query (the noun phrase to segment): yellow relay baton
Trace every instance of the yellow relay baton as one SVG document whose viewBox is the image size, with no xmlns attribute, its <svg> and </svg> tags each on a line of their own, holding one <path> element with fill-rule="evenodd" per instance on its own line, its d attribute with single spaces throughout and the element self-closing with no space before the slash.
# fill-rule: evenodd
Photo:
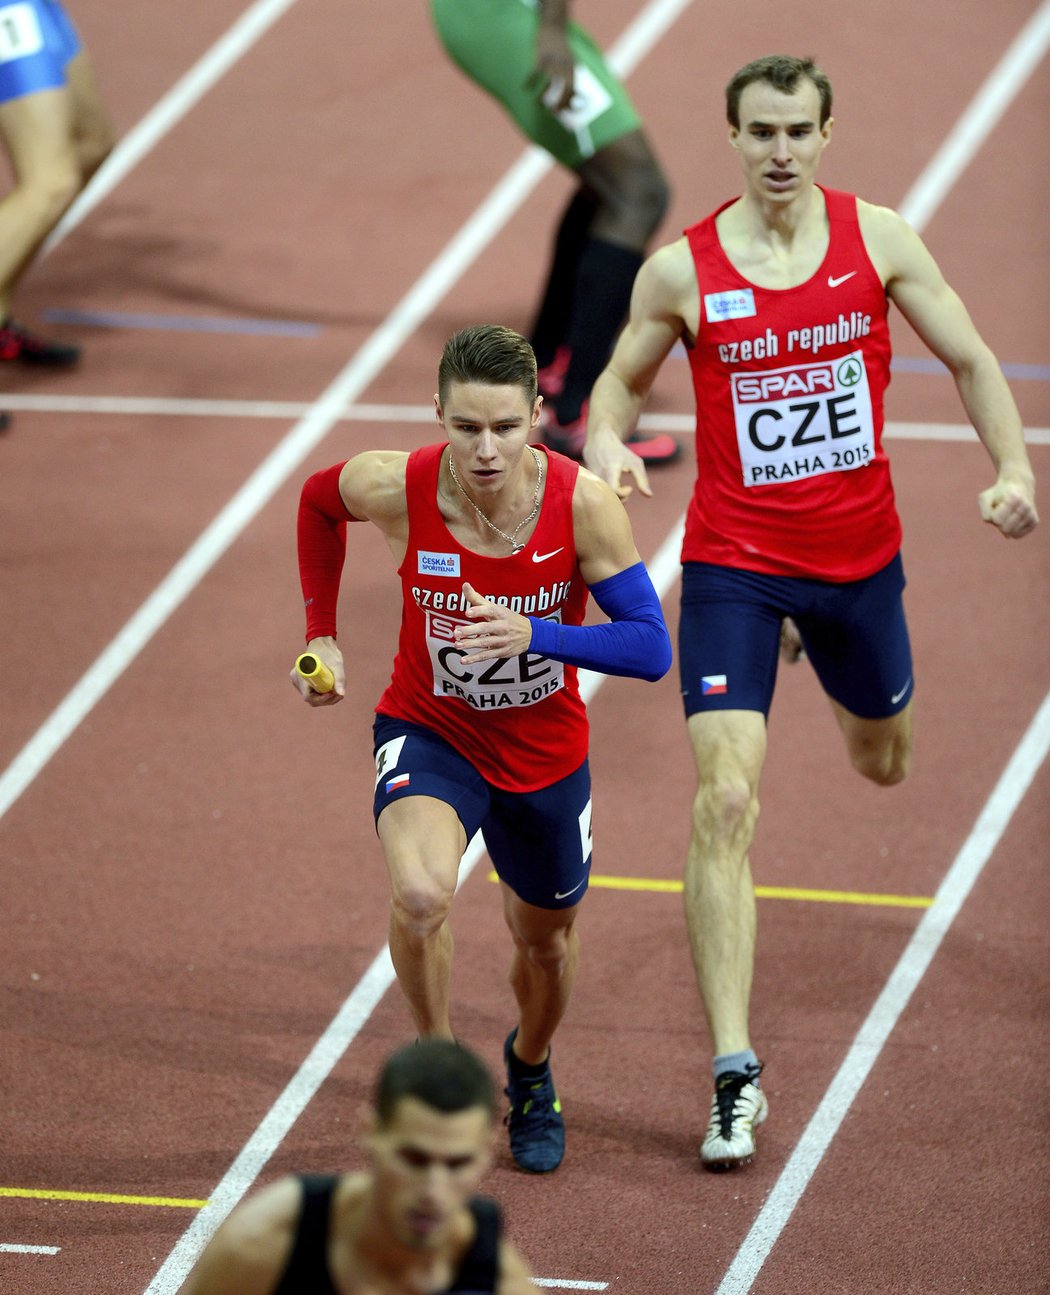
<svg viewBox="0 0 1050 1295">
<path fill-rule="evenodd" d="M 335 681 L 334 676 L 327 666 L 313 653 L 304 653 L 299 656 L 295 663 L 295 669 L 299 676 L 306 681 L 314 692 L 321 693 L 331 692 L 334 687 Z"/>
</svg>

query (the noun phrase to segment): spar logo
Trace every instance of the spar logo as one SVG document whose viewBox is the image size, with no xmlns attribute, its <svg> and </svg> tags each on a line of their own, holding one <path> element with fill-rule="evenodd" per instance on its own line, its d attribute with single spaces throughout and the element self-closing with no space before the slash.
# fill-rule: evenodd
<svg viewBox="0 0 1050 1295">
<path fill-rule="evenodd" d="M 863 467 L 875 458 L 874 416 L 862 353 L 856 352 L 827 361 L 776 370 L 731 374 L 736 435 L 745 486 L 768 485 Z"/>
<path fill-rule="evenodd" d="M 853 355 L 840 363 L 836 371 L 836 376 L 841 387 L 852 387 L 857 385 L 863 376 L 863 367 Z"/>
<path fill-rule="evenodd" d="M 830 362 L 771 372 L 738 374 L 732 377 L 734 404 L 766 403 L 799 396 L 808 396 L 831 393 L 835 390 L 835 372 Z M 849 361 L 845 361 L 839 367 L 844 368 Z"/>
</svg>

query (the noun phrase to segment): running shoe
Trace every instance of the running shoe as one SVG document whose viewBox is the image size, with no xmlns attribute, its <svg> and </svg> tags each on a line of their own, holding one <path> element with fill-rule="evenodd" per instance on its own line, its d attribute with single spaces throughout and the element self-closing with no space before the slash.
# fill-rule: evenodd
<svg viewBox="0 0 1050 1295">
<path fill-rule="evenodd" d="M 508 1130 L 512 1157 L 519 1168 L 532 1173 L 546 1173 L 555 1170 L 564 1158 L 565 1132 L 560 1103 L 556 1094 L 549 1066 L 539 1078 L 521 1080 L 514 1077 L 511 1071 L 511 1049 L 518 1030 L 516 1026 L 504 1043 L 504 1059 L 507 1072 L 507 1086 L 504 1091 L 511 1105 L 505 1119 Z"/>
<path fill-rule="evenodd" d="M 755 1083 L 764 1067 L 760 1064 L 747 1066 L 744 1072 L 730 1071 L 719 1076 L 712 1102 L 709 1124 L 700 1151 L 701 1159 L 705 1167 L 714 1170 L 725 1170 L 749 1162 L 755 1154 L 754 1129 L 764 1121 L 768 1113 L 768 1104 L 762 1089 Z"/>
<path fill-rule="evenodd" d="M 560 346 L 556 351 L 553 360 L 548 364 L 537 369 L 538 392 L 547 400 L 551 400 L 561 394 L 564 387 L 565 380 L 572 354 L 568 347 Z"/>
<path fill-rule="evenodd" d="M 68 367 L 77 363 L 81 353 L 78 347 L 48 341 L 34 334 L 18 323 L 10 319 L 0 327 L 0 361 L 14 361 L 28 364 L 55 367 Z"/>
<path fill-rule="evenodd" d="M 587 406 L 585 401 L 578 417 L 566 424 L 561 423 L 553 413 L 548 416 L 541 413 L 540 427 L 542 443 L 549 448 L 578 461 L 582 460 L 584 443 L 586 438 Z M 681 446 L 675 437 L 665 433 L 650 437 L 642 436 L 636 433 L 627 439 L 627 446 L 649 466 L 667 464 L 676 460 L 681 452 Z"/>
</svg>

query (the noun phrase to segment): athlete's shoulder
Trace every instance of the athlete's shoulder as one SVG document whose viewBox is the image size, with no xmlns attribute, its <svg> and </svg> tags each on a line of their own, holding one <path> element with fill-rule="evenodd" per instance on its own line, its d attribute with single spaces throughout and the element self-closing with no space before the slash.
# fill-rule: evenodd
<svg viewBox="0 0 1050 1295">
<path fill-rule="evenodd" d="M 910 236 L 917 237 L 914 230 L 898 212 L 887 206 L 874 204 L 858 197 L 856 201 L 857 217 L 865 239 L 892 239 Z"/>
<path fill-rule="evenodd" d="M 870 203 L 857 199 L 857 210 L 859 226 L 868 252 L 885 282 L 908 273 L 929 261 L 929 256 L 917 231 L 895 209 Z"/>
<path fill-rule="evenodd" d="M 380 523 L 403 515 L 406 510 L 406 476 L 409 453 L 384 449 L 363 452 L 348 460 L 340 473 L 339 488 L 348 511 L 356 518 Z"/>
<path fill-rule="evenodd" d="M 499 1246 L 499 1274 L 496 1286 L 496 1295 L 533 1295 L 535 1288 L 529 1271 L 522 1256 L 506 1238 L 501 1238 Z"/>
<path fill-rule="evenodd" d="M 637 313 L 647 316 L 665 318 L 669 316 L 685 317 L 690 300 L 697 292 L 696 271 L 688 239 L 684 235 L 673 242 L 663 246 L 649 256 L 640 269 L 636 278 L 632 300 L 632 314 Z"/>
<path fill-rule="evenodd" d="M 299 1180 L 290 1176 L 281 1179 L 255 1193 L 235 1209 L 218 1230 L 179 1295 L 257 1295 L 268 1295 L 286 1264 L 290 1253 L 301 1206 L 302 1192 Z"/>
</svg>

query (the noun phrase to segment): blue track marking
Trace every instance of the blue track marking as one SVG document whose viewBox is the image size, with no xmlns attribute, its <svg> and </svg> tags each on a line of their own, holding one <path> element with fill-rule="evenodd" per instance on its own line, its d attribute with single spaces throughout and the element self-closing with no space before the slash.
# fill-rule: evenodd
<svg viewBox="0 0 1050 1295">
<path fill-rule="evenodd" d="M 243 318 L 232 318 L 120 312 L 116 311 L 85 311 L 69 309 L 49 309 L 42 312 L 42 318 L 51 323 L 108 328 L 146 329 L 185 332 L 275 336 L 309 338 L 318 336 L 323 331 L 320 325 L 307 322 Z"/>
</svg>

